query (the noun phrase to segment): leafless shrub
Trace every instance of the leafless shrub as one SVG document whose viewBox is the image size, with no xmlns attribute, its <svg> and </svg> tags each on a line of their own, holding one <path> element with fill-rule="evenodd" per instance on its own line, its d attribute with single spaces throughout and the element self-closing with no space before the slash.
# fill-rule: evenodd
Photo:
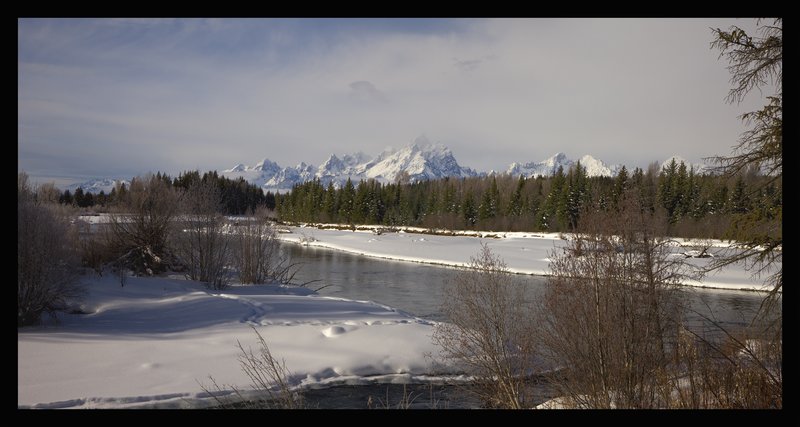
<svg viewBox="0 0 800 427">
<path fill-rule="evenodd" d="M 44 312 L 53 315 L 65 307 L 68 300 L 80 296 L 83 290 L 77 281 L 77 267 L 79 261 L 74 247 L 75 237 L 66 218 L 60 217 L 50 210 L 48 206 L 35 199 L 33 192 L 27 181 L 27 175 L 20 173 L 18 179 L 18 326 L 29 325 L 39 323 Z"/>
<path fill-rule="evenodd" d="M 234 240 L 233 256 L 235 264 L 238 270 L 241 283 L 248 284 L 277 283 L 284 285 L 305 286 L 318 280 L 314 280 L 302 283 L 296 283 L 294 279 L 302 265 L 298 263 L 294 263 L 286 256 L 281 253 L 276 230 L 268 220 L 269 211 L 261 209 L 253 213 L 246 219 L 239 222 L 234 228 L 233 236 Z"/>
<path fill-rule="evenodd" d="M 406 410 L 411 409 L 416 400 L 420 397 L 420 393 L 415 395 L 413 391 L 409 392 L 406 384 L 403 384 L 403 391 L 401 396 L 396 404 L 392 405 L 389 395 L 389 388 L 387 385 L 385 398 L 378 397 L 374 400 L 370 395 L 367 402 L 367 409 L 402 409 Z M 435 406 L 430 407 L 434 408 Z"/>
<path fill-rule="evenodd" d="M 114 261 L 111 246 L 104 233 L 97 233 L 93 234 L 84 234 L 79 237 L 78 250 L 80 254 L 81 263 L 84 267 L 93 269 L 98 274 L 102 275 L 103 270 L 105 265 Z"/>
<path fill-rule="evenodd" d="M 174 245 L 176 254 L 181 263 L 185 266 L 187 278 L 203 282 L 209 287 L 216 290 L 224 289 L 228 284 L 228 274 L 227 265 L 230 260 L 229 238 L 223 234 L 225 219 L 221 214 L 222 206 L 222 198 L 218 187 L 210 181 L 197 181 L 191 185 L 182 199 L 183 213 L 181 220 L 177 222 L 180 229 L 175 234 Z"/>
<path fill-rule="evenodd" d="M 259 349 L 255 353 L 251 347 L 246 350 L 242 344 L 237 339 L 237 345 L 240 351 L 238 359 L 241 368 L 251 381 L 251 387 L 255 393 L 255 398 L 250 394 L 246 394 L 235 387 L 231 387 L 235 399 L 224 397 L 228 394 L 211 378 L 214 390 L 210 390 L 201 384 L 202 389 L 217 402 L 220 408 L 265 409 L 305 409 L 305 402 L 301 395 L 292 390 L 290 384 L 291 373 L 286 366 L 284 360 L 279 360 L 272 354 L 266 341 L 257 330 L 253 328 L 258 338 Z"/>
<path fill-rule="evenodd" d="M 37 200 L 45 204 L 50 204 L 54 205 L 58 204 L 61 193 L 55 186 L 54 183 L 43 183 L 37 187 L 35 191 Z"/>
<path fill-rule="evenodd" d="M 566 368 L 553 378 L 560 393 L 576 406 L 590 408 L 654 408 L 664 406 L 658 391 L 662 386 L 656 373 L 667 368 L 670 362 L 670 349 L 674 344 L 680 321 L 681 311 L 676 286 L 685 270 L 679 259 L 671 256 L 667 240 L 657 236 L 662 235 L 650 214 L 636 206 L 634 198 L 628 198 L 625 207 L 616 215 L 587 212 L 582 218 L 578 233 L 571 235 L 565 248 L 552 254 L 550 267 L 552 274 L 543 300 L 540 323 L 542 341 L 554 363 L 561 363 Z"/>
<path fill-rule="evenodd" d="M 531 398 L 526 382 L 534 367 L 533 317 L 521 286 L 514 284 L 504 262 L 492 253 L 488 246 L 484 245 L 477 257 L 471 259 L 469 267 L 458 274 L 457 278 L 446 286 L 442 309 L 448 321 L 437 326 L 433 336 L 434 342 L 440 346 L 444 358 L 462 368 L 474 378 L 469 389 L 490 407 L 519 409 L 529 406 Z"/>
<path fill-rule="evenodd" d="M 758 317 L 750 330 L 732 333 L 710 318 L 698 313 L 714 331 L 723 333 L 723 339 L 706 337 L 685 326 L 681 320 L 686 310 L 676 286 L 682 276 L 691 273 L 683 262 L 683 255 L 671 253 L 669 241 L 662 237 L 661 221 L 642 210 L 632 198 L 627 198 L 622 209 L 612 217 L 590 212 L 583 216 L 578 233 L 572 236 L 565 250 L 553 254 L 550 267 L 553 275 L 543 299 L 540 323 L 542 342 L 552 360 L 563 364 L 565 368 L 552 378 L 561 395 L 559 404 L 569 407 L 594 408 L 780 408 L 782 404 L 782 353 L 781 322 Z M 704 242 L 698 254 L 706 253 L 711 243 Z"/>
<path fill-rule="evenodd" d="M 169 250 L 170 228 L 173 219 L 176 215 L 179 197 L 175 190 L 164 181 L 150 174 L 148 177 L 133 179 L 126 194 L 126 200 L 122 200 L 119 206 L 110 214 L 110 228 L 112 233 L 113 251 L 118 265 L 131 269 L 137 275 L 151 275 L 165 271 L 171 263 L 172 256 Z"/>
<path fill-rule="evenodd" d="M 711 319 L 705 319 L 725 334 L 722 339 L 710 339 L 685 328 L 675 349 L 675 357 L 668 388 L 663 394 L 672 408 L 752 409 L 782 409 L 782 341 L 779 331 L 769 328 L 753 327 L 732 334 Z"/>
<path fill-rule="evenodd" d="M 269 282 L 274 279 L 274 265 L 279 257 L 278 250 L 278 243 L 275 230 L 268 221 L 265 210 L 258 210 L 234 227 L 234 261 L 239 273 L 239 278 L 242 284 L 260 284 Z"/>
</svg>

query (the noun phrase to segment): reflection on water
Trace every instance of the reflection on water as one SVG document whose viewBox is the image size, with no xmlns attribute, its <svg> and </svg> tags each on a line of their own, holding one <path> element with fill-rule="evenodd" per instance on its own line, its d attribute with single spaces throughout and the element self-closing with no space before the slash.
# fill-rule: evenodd
<svg viewBox="0 0 800 427">
<path fill-rule="evenodd" d="M 397 308 L 419 317 L 434 320 L 444 320 L 440 310 L 443 289 L 448 280 L 452 280 L 458 270 L 453 268 L 378 259 L 325 249 L 283 243 L 282 250 L 296 262 L 302 263 L 302 267 L 295 277 L 298 282 L 320 280 L 308 286 L 312 288 L 327 286 L 319 291 L 321 295 L 360 300 L 369 300 Z M 758 310 L 764 295 L 763 293 L 692 288 L 684 290 L 688 309 L 687 322 L 689 326 L 713 334 L 712 320 L 722 326 L 734 330 L 748 325 Z M 529 287 L 528 295 L 534 298 L 545 289 L 546 279 L 542 277 L 518 275 L 513 279 Z"/>
<path fill-rule="evenodd" d="M 312 288 L 327 286 L 319 291 L 320 295 L 359 300 L 368 300 L 394 307 L 422 318 L 441 321 L 445 320 L 440 309 L 445 284 L 454 278 L 458 270 L 454 268 L 377 259 L 330 250 L 282 243 L 282 250 L 293 262 L 303 264 L 295 277 L 296 282 L 320 280 L 308 286 Z M 480 402 L 460 392 L 456 386 L 421 384 L 404 386 L 396 384 L 373 384 L 365 386 L 338 386 L 317 390 L 307 390 L 304 395 L 311 408 L 371 408 L 396 407 L 407 398 L 411 398 L 410 408 L 480 408 Z M 732 332 L 747 326 L 758 310 L 764 294 L 748 292 L 687 288 L 683 291 L 687 307 L 685 324 L 694 331 L 708 338 L 721 337 L 722 333 L 712 321 Z M 547 286 L 545 277 L 517 275 L 513 279 L 526 287 L 528 297 L 535 299 Z M 536 395 L 544 400 L 554 395 L 545 384 L 540 384 Z"/>
<path fill-rule="evenodd" d="M 295 278 L 296 283 L 314 280 L 320 280 L 307 286 L 311 288 L 327 286 L 319 291 L 320 295 L 360 300 L 369 300 L 397 308 L 422 318 L 433 320 L 443 320 L 439 308 L 442 298 L 442 290 L 447 280 L 453 277 L 456 269 L 419 264 L 381 260 L 324 249 L 288 244 L 284 244 L 282 248 L 291 258 L 293 262 L 303 263 Z"/>
</svg>

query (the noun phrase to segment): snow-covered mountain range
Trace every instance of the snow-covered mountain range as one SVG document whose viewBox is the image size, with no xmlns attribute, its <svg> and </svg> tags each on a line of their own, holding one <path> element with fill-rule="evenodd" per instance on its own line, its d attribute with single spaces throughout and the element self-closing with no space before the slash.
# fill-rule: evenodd
<svg viewBox="0 0 800 427">
<path fill-rule="evenodd" d="M 672 156 L 663 161 L 659 163 L 659 170 L 670 164 L 673 158 L 678 166 L 682 161 L 688 170 L 693 168 L 695 173 L 701 173 L 709 171 L 712 168 L 709 165 L 701 163 L 691 163 L 687 160 L 682 157 L 675 155 L 677 156 Z"/>
<path fill-rule="evenodd" d="M 281 191 L 291 189 L 295 184 L 318 178 L 325 187 L 332 182 L 335 188 L 341 188 L 349 178 L 353 183 L 370 178 L 383 182 L 393 182 L 400 181 L 415 182 L 446 177 L 467 177 L 480 175 L 475 171 L 459 165 L 450 149 L 440 144 L 432 144 L 424 137 L 418 137 L 414 143 L 398 150 L 388 149 L 372 159 L 362 152 L 340 156 L 333 154 L 320 166 L 316 168 L 304 162 L 294 167 L 280 167 L 267 159 L 252 167 L 240 164 L 221 172 L 224 177 L 235 178 L 241 177 L 267 190 Z"/>
<path fill-rule="evenodd" d="M 458 178 L 487 175 L 459 164 L 450 149 L 441 144 L 432 144 L 422 135 L 415 139 L 413 143 L 399 150 L 387 149 L 375 157 L 371 157 L 361 152 L 343 155 L 332 154 L 318 167 L 303 162 L 293 167 L 282 167 L 267 158 L 252 166 L 239 163 L 232 168 L 220 171 L 221 175 L 234 179 L 241 177 L 265 190 L 281 192 L 290 190 L 294 185 L 318 178 L 323 185 L 333 184 L 335 188 L 341 188 L 349 178 L 355 184 L 364 179 L 375 179 L 381 182 L 412 182 L 448 177 Z M 540 162 L 512 163 L 504 173 L 514 176 L 522 175 L 526 177 L 552 176 L 561 166 L 566 174 L 572 166 L 579 162 L 586 169 L 589 176 L 616 176 L 622 165 L 609 165 L 589 155 L 585 155 L 576 160 L 569 159 L 565 153 L 560 152 Z M 101 178 L 70 186 L 70 191 L 80 186 L 86 192 L 98 193 L 101 189 L 108 193 L 117 180 Z M 700 172 L 707 166 L 700 164 L 692 164 L 677 156 L 672 156 L 659 164 L 666 165 L 673 158 L 695 168 L 695 172 Z"/>
<path fill-rule="evenodd" d="M 560 152 L 541 162 L 531 162 L 523 164 L 513 162 L 505 173 L 515 176 L 522 175 L 526 177 L 551 176 L 555 174 L 560 167 L 563 167 L 563 172 L 567 173 L 570 167 L 579 162 L 582 167 L 586 168 L 588 176 L 615 176 L 621 167 L 620 165 L 615 165 L 609 166 L 600 160 L 596 159 L 590 155 L 585 155 L 577 161 L 570 160 L 564 153 Z"/>
<path fill-rule="evenodd" d="M 130 185 L 130 180 L 116 178 L 118 179 L 110 178 L 98 178 L 69 185 L 64 188 L 73 193 L 77 188 L 81 188 L 84 193 L 90 193 L 97 194 L 102 191 L 106 194 L 110 193 L 112 189 L 114 189 L 117 183 L 124 184 L 126 187 Z"/>
</svg>

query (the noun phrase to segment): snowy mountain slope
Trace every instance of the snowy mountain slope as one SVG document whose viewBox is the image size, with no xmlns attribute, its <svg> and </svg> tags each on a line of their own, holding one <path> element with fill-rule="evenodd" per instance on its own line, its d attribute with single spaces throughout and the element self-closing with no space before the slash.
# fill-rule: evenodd
<svg viewBox="0 0 800 427">
<path fill-rule="evenodd" d="M 547 176 L 551 176 L 555 174 L 559 166 L 562 166 L 566 172 L 573 162 L 567 158 L 564 153 L 559 152 L 547 159 L 540 162 L 531 162 L 523 164 L 517 163 L 512 163 L 507 171 L 508 174 L 516 176 L 521 175 L 528 177 Z"/>
<path fill-rule="evenodd" d="M 659 163 L 659 171 L 670 164 L 670 162 L 674 159 L 678 167 L 682 161 L 686 165 L 687 171 L 694 167 L 694 173 L 702 173 L 709 170 L 710 166 L 706 164 L 702 163 L 692 163 L 680 156 L 676 155 L 670 157 Z"/>
<path fill-rule="evenodd" d="M 110 193 L 111 191 L 118 183 L 123 184 L 127 187 L 130 185 L 130 181 L 125 179 L 103 178 L 96 178 L 83 182 L 69 185 L 64 189 L 74 192 L 77 188 L 81 188 L 84 193 L 90 193 L 97 194 L 102 191 L 106 194 Z"/>
<path fill-rule="evenodd" d="M 607 166 L 604 162 L 589 155 L 585 155 L 579 159 L 581 165 L 586 168 L 587 174 L 589 176 L 603 176 L 612 177 L 616 175 L 621 167 L 620 165 L 615 165 Z"/>
<path fill-rule="evenodd" d="M 621 166 L 616 165 L 608 166 L 603 162 L 589 155 L 585 155 L 576 162 L 568 158 L 565 153 L 559 152 L 547 159 L 540 162 L 533 162 L 522 164 L 516 163 L 512 163 L 509 167 L 506 173 L 514 176 L 523 175 L 526 177 L 551 176 L 555 174 L 560 166 L 563 168 L 564 174 L 568 172 L 570 168 L 578 162 L 587 169 L 587 176 L 615 176 Z"/>
<path fill-rule="evenodd" d="M 374 179 L 386 183 L 401 180 L 412 182 L 449 177 L 459 178 L 488 175 L 460 165 L 449 148 L 441 144 L 433 144 L 424 136 L 420 136 L 409 145 L 400 149 L 387 149 L 373 158 L 361 152 L 342 155 L 332 154 L 318 167 L 303 162 L 293 167 L 283 167 L 265 157 L 253 167 L 240 163 L 219 173 L 224 176 L 233 179 L 241 178 L 266 190 L 277 192 L 288 192 L 294 185 L 316 179 L 326 186 L 332 183 L 335 188 L 342 188 L 349 179 L 355 184 L 364 179 Z M 512 163 L 504 173 L 514 176 L 522 175 L 526 177 L 553 176 L 561 166 L 565 173 L 578 162 L 587 169 L 587 176 L 616 176 L 621 165 L 609 165 L 590 155 L 585 155 L 576 160 L 570 159 L 564 152 L 560 152 L 540 162 Z M 93 180 L 70 186 L 71 191 L 80 186 L 86 191 L 98 193 L 101 189 L 108 193 L 116 180 L 107 178 Z M 677 155 L 659 163 L 659 168 L 669 163 L 673 158 L 679 163 L 683 160 L 687 167 L 693 166 L 697 174 L 708 170 L 708 166 L 701 164 L 692 164 Z"/>
<path fill-rule="evenodd" d="M 405 173 L 409 176 L 410 182 L 447 177 L 464 177 L 477 175 L 471 170 L 460 166 L 457 162 L 449 148 L 439 144 L 431 144 L 422 137 L 416 140 L 414 144 L 390 154 L 384 153 L 384 158 L 365 170 L 365 176 L 372 178 L 382 178 L 389 181 L 394 182 Z"/>
<path fill-rule="evenodd" d="M 239 164 L 230 169 L 222 171 L 222 175 L 231 178 L 242 177 L 266 190 L 283 191 L 291 189 L 293 185 L 318 178 L 324 186 L 332 182 L 335 188 L 341 188 L 349 178 L 354 184 L 361 180 L 371 178 L 383 182 L 394 182 L 407 174 L 409 182 L 446 177 L 466 177 L 479 175 L 474 171 L 459 165 L 449 148 L 439 144 L 431 144 L 424 136 L 418 138 L 410 145 L 398 150 L 388 149 L 373 159 L 361 152 L 339 156 L 331 154 L 327 160 L 316 169 L 311 165 L 303 163 L 293 168 L 281 168 L 276 164 L 266 159 L 254 167 Z"/>
<path fill-rule="evenodd" d="M 279 170 L 261 185 L 264 189 L 291 189 L 296 183 L 305 182 L 314 179 L 314 167 L 303 162 L 302 162 L 293 168 L 287 167 Z"/>
</svg>

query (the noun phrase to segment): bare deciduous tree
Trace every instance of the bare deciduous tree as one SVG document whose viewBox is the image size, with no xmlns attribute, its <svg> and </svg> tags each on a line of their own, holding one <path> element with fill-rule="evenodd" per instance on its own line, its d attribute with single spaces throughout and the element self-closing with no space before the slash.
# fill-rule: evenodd
<svg viewBox="0 0 800 427">
<path fill-rule="evenodd" d="M 676 336 L 679 329 L 681 311 L 676 288 L 679 279 L 685 272 L 680 260 L 672 255 L 666 240 L 648 211 L 640 208 L 637 197 L 628 196 L 623 207 L 615 216 L 587 211 L 582 217 L 578 232 L 574 233 L 563 250 L 555 250 L 551 257 L 549 286 L 542 301 L 541 322 L 541 336 L 551 358 L 566 368 L 558 375 L 554 376 L 556 387 L 575 406 L 589 408 L 656 408 L 664 406 L 659 391 L 662 387 L 658 373 L 669 366 Z"/>
<path fill-rule="evenodd" d="M 295 283 L 294 278 L 302 264 L 291 262 L 290 258 L 281 253 L 275 229 L 269 222 L 270 211 L 265 208 L 260 208 L 254 212 L 247 218 L 241 220 L 234 227 L 234 234 L 233 253 L 234 263 L 238 270 L 241 283 L 246 284 L 259 284 L 275 282 L 285 285 L 305 286 L 318 280 L 313 280 L 302 283 Z"/>
<path fill-rule="evenodd" d="M 225 225 L 225 217 L 221 214 L 222 206 L 222 198 L 218 187 L 210 181 L 196 181 L 189 188 L 182 199 L 183 213 L 181 220 L 177 222 L 180 229 L 176 231 L 175 242 L 175 252 L 186 269 L 186 278 L 203 282 L 209 287 L 216 290 L 224 289 L 228 283 L 228 272 L 227 265 L 230 260 L 229 238 L 222 232 Z"/>
<path fill-rule="evenodd" d="M 666 407 L 697 409 L 701 408 L 722 409 L 778 409 L 782 407 L 782 343 L 764 335 L 758 328 L 731 333 L 713 320 L 709 318 L 705 320 L 715 325 L 715 329 L 725 334 L 721 339 L 710 339 L 688 329 L 682 330 L 676 347 L 672 370 L 664 373 L 668 376 L 663 393 Z"/>
<path fill-rule="evenodd" d="M 35 199 L 33 191 L 27 181 L 27 175 L 20 173 L 18 179 L 18 326 L 34 324 L 39 322 L 43 313 L 54 315 L 56 311 L 65 308 L 67 300 L 80 296 L 83 291 L 77 280 L 78 259 L 68 221 L 64 218 L 57 215 L 46 205 Z"/>
<path fill-rule="evenodd" d="M 274 279 L 274 264 L 278 256 L 278 245 L 274 228 L 268 222 L 265 210 L 260 210 L 255 212 L 248 218 L 236 225 L 234 235 L 234 256 L 235 264 L 238 269 L 241 283 L 246 284 L 259 284 L 266 283 Z"/>
<path fill-rule="evenodd" d="M 154 176 L 150 175 L 143 178 L 133 179 L 126 194 L 127 200 L 121 201 L 120 205 L 110 216 L 110 229 L 113 236 L 113 251 L 119 265 L 129 268 L 139 275 L 152 275 L 165 270 L 170 263 L 169 241 L 171 223 L 177 212 L 179 197 L 173 188 Z"/>
<path fill-rule="evenodd" d="M 782 156 L 783 152 L 782 135 L 782 18 L 775 18 L 768 24 L 762 24 L 761 20 L 757 20 L 758 34 L 748 34 L 741 28 L 733 26 L 726 32 L 718 28 L 713 30 L 714 36 L 711 46 L 720 50 L 720 58 L 724 57 L 728 60 L 732 86 L 726 99 L 730 103 L 740 103 L 753 90 L 774 89 L 773 96 L 767 96 L 767 104 L 761 110 L 745 113 L 740 117 L 749 128 L 741 136 L 731 155 L 709 158 L 719 165 L 717 170 L 728 176 L 734 176 L 749 169 L 762 170 L 769 178 L 763 185 L 775 184 L 780 192 L 782 188 Z M 735 216 L 730 228 L 730 236 L 738 242 L 738 248 L 727 257 L 719 257 L 709 268 L 716 269 L 732 263 L 743 262 L 748 269 L 759 275 L 764 274 L 773 292 L 766 301 L 766 308 L 779 303 L 782 286 L 782 204 L 778 204 L 771 213 L 757 208 Z"/>
<path fill-rule="evenodd" d="M 534 370 L 533 319 L 521 285 L 513 283 L 511 276 L 503 261 L 492 253 L 485 244 L 476 258 L 472 258 L 469 267 L 461 272 L 454 281 L 446 286 L 442 309 L 448 321 L 437 326 L 432 340 L 441 347 L 442 357 L 465 370 L 473 379 L 470 389 L 490 407 L 519 409 L 529 407 L 532 396 L 525 382 Z"/>
</svg>

